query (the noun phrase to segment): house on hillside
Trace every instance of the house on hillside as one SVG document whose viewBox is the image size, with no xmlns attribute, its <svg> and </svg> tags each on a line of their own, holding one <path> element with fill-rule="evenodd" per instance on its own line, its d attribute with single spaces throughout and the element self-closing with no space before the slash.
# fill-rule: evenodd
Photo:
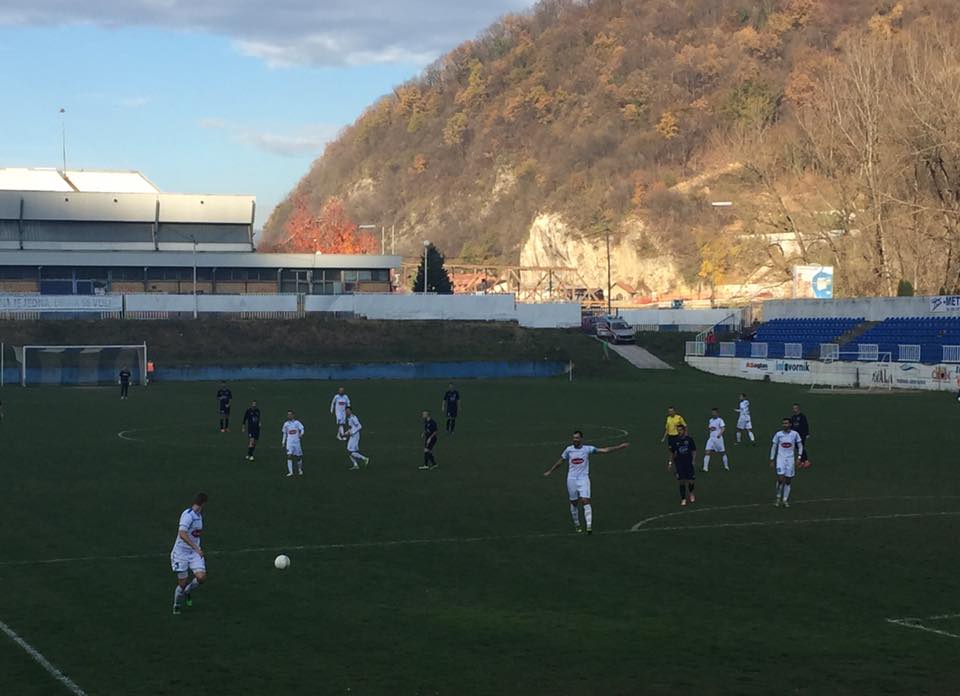
<svg viewBox="0 0 960 696">
<path fill-rule="evenodd" d="M 633 286 L 623 281 L 618 281 L 611 286 L 611 300 L 618 302 L 633 302 L 635 297 L 638 295 L 638 290 Z"/>
</svg>

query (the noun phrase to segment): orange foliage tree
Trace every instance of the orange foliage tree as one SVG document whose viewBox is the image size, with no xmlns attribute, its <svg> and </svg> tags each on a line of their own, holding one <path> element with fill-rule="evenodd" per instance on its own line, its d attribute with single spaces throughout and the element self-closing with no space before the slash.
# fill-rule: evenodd
<svg viewBox="0 0 960 696">
<path fill-rule="evenodd" d="M 299 195 L 294 200 L 294 208 L 284 227 L 284 239 L 268 245 L 267 251 L 283 253 L 368 254 L 377 252 L 376 239 L 372 234 L 358 230 L 357 225 L 348 218 L 341 199 L 333 196 L 327 200 L 318 216 L 313 214 L 304 195 Z"/>
</svg>

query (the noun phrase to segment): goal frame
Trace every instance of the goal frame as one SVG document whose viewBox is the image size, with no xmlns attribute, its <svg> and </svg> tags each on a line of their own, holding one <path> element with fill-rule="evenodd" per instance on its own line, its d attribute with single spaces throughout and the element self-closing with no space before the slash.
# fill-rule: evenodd
<svg viewBox="0 0 960 696">
<path fill-rule="evenodd" d="M 865 362 L 878 363 L 886 367 L 891 367 L 893 363 L 892 353 L 887 351 L 878 352 L 876 360 L 864 360 L 859 351 L 838 351 L 835 357 L 825 358 L 819 361 L 825 365 L 839 364 L 857 365 L 856 383 L 851 386 L 842 386 L 818 383 L 814 376 L 809 388 L 810 392 L 821 393 L 874 393 L 879 391 L 892 392 L 892 384 L 886 383 L 879 385 L 872 383 L 864 386 L 861 380 L 860 371 L 860 365 Z M 844 359 L 844 356 L 849 356 L 849 359 Z"/>
<path fill-rule="evenodd" d="M 65 345 L 37 344 L 25 345 L 21 347 L 22 355 L 20 370 L 20 383 L 22 387 L 27 387 L 27 377 L 28 357 L 30 350 L 60 349 L 64 350 L 87 349 L 105 349 L 142 350 L 143 354 L 140 369 L 140 385 L 147 386 L 149 377 L 148 366 L 148 351 L 147 342 L 140 344 L 97 344 Z"/>
</svg>

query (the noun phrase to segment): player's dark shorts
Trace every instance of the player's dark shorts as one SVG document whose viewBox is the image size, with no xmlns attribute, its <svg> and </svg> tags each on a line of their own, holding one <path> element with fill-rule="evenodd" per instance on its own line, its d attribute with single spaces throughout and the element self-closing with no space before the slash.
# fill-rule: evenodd
<svg viewBox="0 0 960 696">
<path fill-rule="evenodd" d="M 676 477 L 679 480 L 695 480 L 695 466 L 691 463 L 687 463 L 679 462 L 675 463 Z"/>
<path fill-rule="evenodd" d="M 219 411 L 220 415 L 229 416 L 230 414 L 230 405 L 221 403 L 219 407 Z"/>
<path fill-rule="evenodd" d="M 458 406 L 447 406 L 446 417 L 449 418 L 456 418 L 458 415 Z"/>
<path fill-rule="evenodd" d="M 437 442 L 437 437 L 432 438 L 424 441 L 424 448 L 428 450 L 433 450 Z"/>
<path fill-rule="evenodd" d="M 680 436 L 678 435 L 668 435 L 667 438 L 667 442 L 668 448 L 672 449 L 677 440 Z"/>
<path fill-rule="evenodd" d="M 248 428 L 248 435 L 250 439 L 258 440 L 260 436 L 260 427 L 256 428 Z"/>
</svg>

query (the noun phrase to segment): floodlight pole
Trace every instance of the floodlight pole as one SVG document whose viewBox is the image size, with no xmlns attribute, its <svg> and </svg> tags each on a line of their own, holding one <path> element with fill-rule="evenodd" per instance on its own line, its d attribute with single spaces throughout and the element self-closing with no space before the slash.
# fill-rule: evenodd
<svg viewBox="0 0 960 696">
<path fill-rule="evenodd" d="M 606 230 L 606 249 L 607 271 L 607 311 L 608 316 L 612 315 L 611 300 L 611 294 L 612 290 L 611 281 L 610 245 L 610 233 L 609 226 Z"/>
<path fill-rule="evenodd" d="M 62 153 L 62 158 L 63 176 L 67 177 L 66 147 L 65 142 L 65 108 L 61 108 L 59 112 L 61 116 L 61 131 Z"/>
<path fill-rule="evenodd" d="M 197 282 L 197 242 L 195 237 L 192 237 L 193 252 L 192 256 L 193 274 L 193 289 L 194 301 L 193 318 L 198 319 L 198 305 Z"/>
</svg>

